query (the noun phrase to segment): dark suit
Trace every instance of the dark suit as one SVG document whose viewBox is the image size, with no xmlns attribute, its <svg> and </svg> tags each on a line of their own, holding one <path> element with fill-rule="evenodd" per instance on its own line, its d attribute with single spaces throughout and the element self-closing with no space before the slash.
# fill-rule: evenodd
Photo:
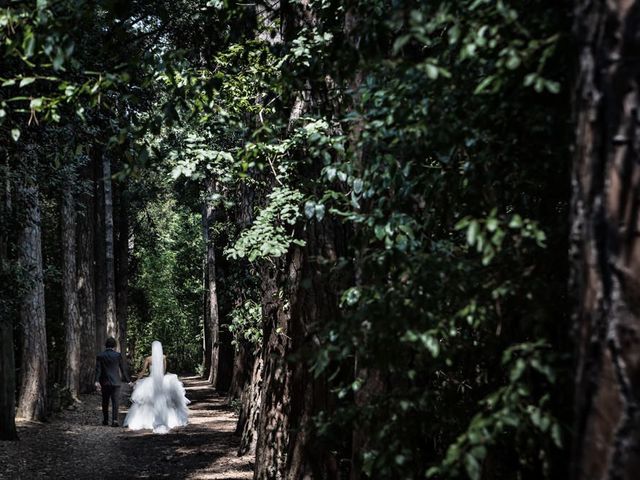
<svg viewBox="0 0 640 480">
<path fill-rule="evenodd" d="M 118 414 L 121 379 L 121 374 L 128 383 L 130 380 L 125 368 L 123 359 L 120 353 L 108 348 L 97 356 L 96 365 L 95 382 L 99 382 L 101 386 L 102 396 L 102 402 L 103 420 L 105 424 L 108 422 L 108 410 L 109 400 L 111 400 L 112 410 L 112 422 L 118 422 Z"/>
</svg>

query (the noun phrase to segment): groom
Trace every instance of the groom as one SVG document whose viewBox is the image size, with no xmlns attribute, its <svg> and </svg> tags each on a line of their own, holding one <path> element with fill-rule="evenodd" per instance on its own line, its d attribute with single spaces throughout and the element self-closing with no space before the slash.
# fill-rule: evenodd
<svg viewBox="0 0 640 480">
<path fill-rule="evenodd" d="M 112 411 L 112 421 L 111 426 L 115 427 L 119 426 L 118 421 L 118 413 L 121 382 L 120 372 L 130 386 L 132 384 L 124 366 L 123 359 L 120 353 L 115 351 L 116 341 L 113 337 L 109 337 L 105 343 L 106 350 L 98 355 L 96 361 L 95 386 L 102 395 L 102 404 L 103 420 L 102 425 L 108 425 L 108 419 L 109 401 L 111 401 Z"/>
</svg>

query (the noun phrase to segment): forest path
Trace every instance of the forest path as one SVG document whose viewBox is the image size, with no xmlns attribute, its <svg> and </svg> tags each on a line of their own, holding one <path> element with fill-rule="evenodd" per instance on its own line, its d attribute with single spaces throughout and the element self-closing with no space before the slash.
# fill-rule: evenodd
<svg viewBox="0 0 640 480">
<path fill-rule="evenodd" d="M 248 457 L 240 458 L 236 456 L 239 440 L 234 433 L 236 419 L 223 396 L 218 395 L 207 382 L 198 377 L 182 377 L 190 401 L 189 426 L 172 430 L 168 435 L 154 435 L 148 430 L 134 432 L 127 429 L 101 426 L 100 394 L 81 395 L 82 403 L 74 410 L 65 410 L 46 423 L 18 422 L 20 442 L 0 442 L 0 479 L 30 479 L 47 478 L 80 480 L 89 479 L 159 479 L 245 480 L 254 477 Z M 124 418 L 127 402 L 124 397 L 120 412 L 120 424 Z"/>
</svg>

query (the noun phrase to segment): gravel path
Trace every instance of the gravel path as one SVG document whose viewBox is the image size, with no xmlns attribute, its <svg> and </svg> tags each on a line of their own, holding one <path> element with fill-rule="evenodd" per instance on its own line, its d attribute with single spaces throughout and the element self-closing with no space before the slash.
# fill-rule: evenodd
<svg viewBox="0 0 640 480">
<path fill-rule="evenodd" d="M 149 430 L 133 432 L 126 429 L 101 426 L 100 398 L 98 394 L 81 396 L 82 402 L 76 410 L 67 410 L 46 423 L 18 422 L 20 442 L 0 442 L 0 479 L 21 479 L 28 480 L 41 478 L 82 480 L 87 479 L 168 479 L 247 480 L 253 477 L 250 458 L 236 456 L 239 440 L 234 433 L 236 418 L 220 396 L 204 381 L 198 377 L 182 377 L 190 401 L 190 425 L 172 431 L 166 435 L 154 435 Z M 121 406 L 121 423 L 127 410 Z"/>
</svg>

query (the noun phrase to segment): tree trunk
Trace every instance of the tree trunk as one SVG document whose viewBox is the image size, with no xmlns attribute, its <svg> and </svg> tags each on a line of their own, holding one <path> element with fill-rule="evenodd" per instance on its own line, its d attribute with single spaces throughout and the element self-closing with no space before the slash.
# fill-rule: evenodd
<svg viewBox="0 0 640 480">
<path fill-rule="evenodd" d="M 305 248 L 295 247 L 287 258 L 286 269 L 279 275 L 265 275 L 264 302 L 265 333 L 264 337 L 262 395 L 256 452 L 256 467 L 254 479 L 338 478 L 337 462 L 315 439 L 312 429 L 312 417 L 321 411 L 328 411 L 328 388 L 324 375 L 314 376 L 309 369 L 309 352 L 316 350 L 318 345 L 317 330 L 330 319 L 338 318 L 337 279 L 332 279 L 326 265 L 330 265 L 337 260 L 335 234 L 330 219 L 321 223 L 311 222 L 300 235 L 306 242 Z M 310 288 L 302 286 L 307 282 L 311 282 Z M 278 295 L 283 288 L 284 296 Z"/>
<path fill-rule="evenodd" d="M 94 262 L 95 258 L 94 247 L 94 197 L 93 193 L 95 185 L 91 173 L 91 164 L 84 166 L 83 185 L 82 192 L 79 198 L 80 205 L 77 226 L 77 269 L 78 303 L 82 327 L 81 340 L 80 393 L 87 393 L 94 390 L 94 376 L 96 348 L 96 324 L 95 277 Z"/>
<path fill-rule="evenodd" d="M 105 270 L 105 307 L 106 335 L 110 337 L 114 337 L 118 343 L 119 348 L 122 348 L 119 337 L 118 320 L 116 314 L 115 271 L 114 244 L 113 198 L 111 172 L 111 163 L 108 155 L 104 154 L 103 159 L 104 213 Z"/>
<path fill-rule="evenodd" d="M 117 229 L 117 261 L 116 280 L 118 328 L 120 341 L 120 345 L 123 355 L 126 355 L 127 349 L 128 298 L 129 242 L 129 212 L 126 186 L 122 185 L 118 192 L 118 201 L 119 201 Z"/>
<path fill-rule="evenodd" d="M 65 384 L 74 400 L 78 400 L 80 388 L 81 338 L 81 320 L 78 309 L 76 250 L 76 208 L 74 194 L 76 179 L 76 173 L 72 165 L 68 165 L 66 169 L 62 194 L 61 215 L 61 227 L 63 267 L 63 314 L 65 325 Z"/>
<path fill-rule="evenodd" d="M 250 382 L 243 391 L 241 400 L 242 408 L 238 422 L 236 432 L 241 434 L 241 444 L 238 453 L 239 456 L 248 454 L 255 455 L 257 442 L 259 416 L 263 389 L 262 385 L 263 367 L 264 363 L 261 356 L 258 351 L 253 364 Z"/>
<path fill-rule="evenodd" d="M 576 91 L 576 145 L 573 174 L 572 225 L 572 286 L 577 295 L 574 316 L 577 344 L 576 394 L 573 463 L 573 479 L 634 479 L 640 470 L 640 354 L 640 239 L 638 233 L 640 202 L 640 161 L 638 157 L 640 133 L 638 114 L 640 110 L 640 64 L 636 60 L 640 55 L 640 2 L 594 2 L 582 0 L 577 2 L 575 29 L 580 49 L 580 68 Z"/>
<path fill-rule="evenodd" d="M 285 307 L 285 298 L 290 302 L 297 289 L 300 280 L 299 276 L 302 264 L 303 255 L 299 247 L 295 247 L 288 257 L 287 267 L 283 274 L 287 279 L 283 281 L 275 268 L 270 274 L 263 275 L 263 316 L 265 324 L 262 360 L 263 362 L 261 403 L 259 408 L 258 435 L 256 447 L 256 458 L 255 479 L 281 479 L 286 478 L 290 428 L 289 415 L 291 388 L 291 366 L 286 361 L 292 350 L 290 333 L 291 309 Z M 279 294 L 279 287 L 285 283 L 287 287 L 284 299 Z"/>
<path fill-rule="evenodd" d="M 237 400 L 241 398 L 245 389 L 250 385 L 251 379 L 251 372 L 253 368 L 253 359 L 249 347 L 242 342 L 236 347 L 233 362 L 233 371 L 229 389 L 227 393 L 229 401 Z"/>
<path fill-rule="evenodd" d="M 95 192 L 94 196 L 95 226 L 94 234 L 95 278 L 96 345 L 95 351 L 101 351 L 104 347 L 107 334 L 106 309 L 106 279 L 105 230 L 105 200 L 103 176 L 103 161 L 101 157 L 104 154 L 98 150 L 94 163 L 94 179 Z"/>
<path fill-rule="evenodd" d="M 206 244 L 207 254 L 207 286 L 208 296 L 207 303 L 208 309 L 210 349 L 210 363 L 208 375 L 208 381 L 215 386 L 217 381 L 219 362 L 219 323 L 216 272 L 215 243 L 214 239 L 211 234 L 210 229 L 213 224 L 215 212 L 212 203 L 212 197 L 216 192 L 216 183 L 214 178 L 210 177 L 207 180 L 205 201 L 208 232 L 208 243 Z"/>
<path fill-rule="evenodd" d="M 210 319 L 211 311 L 209 307 L 208 270 L 208 263 L 209 227 L 208 202 L 204 200 L 202 208 L 203 243 L 205 247 L 204 252 L 202 265 L 203 269 L 203 377 L 208 379 L 211 367 L 211 340 L 210 329 L 211 321 Z"/>
<path fill-rule="evenodd" d="M 219 322 L 219 334 L 218 365 L 218 369 L 217 378 L 215 386 L 216 391 L 221 392 L 228 392 L 230 388 L 232 380 L 234 367 L 234 355 L 233 336 L 231 332 L 228 328 L 228 324 L 223 317 Z"/>
<path fill-rule="evenodd" d="M 3 304 L 0 313 L 0 440 L 14 440 L 18 439 L 15 422 L 15 376 L 13 322 L 8 308 Z M 2 251 L 0 258 L 5 259 Z"/>
<path fill-rule="evenodd" d="M 41 219 L 39 193 L 37 184 L 25 179 L 26 183 L 21 184 L 19 193 L 24 214 L 24 224 L 19 239 L 20 265 L 26 277 L 25 292 L 21 300 L 20 313 L 23 340 L 22 347 L 21 377 L 17 416 L 29 420 L 43 420 L 46 416 L 47 394 L 47 345 L 45 317 L 43 270 L 41 240 Z"/>
<path fill-rule="evenodd" d="M 15 374 L 13 309 L 8 301 L 9 295 L 5 289 L 9 282 L 3 282 L 2 291 L 4 297 L 0 301 L 0 440 L 14 440 L 18 439 L 15 422 L 15 391 L 16 383 Z M 0 259 L 1 277 L 4 281 L 14 274 L 5 270 L 9 260 L 8 256 L 9 252 L 8 243 L 9 220 L 11 216 L 11 196 L 9 170 L 9 166 L 5 165 L 0 174 L 0 234 Z"/>
</svg>

